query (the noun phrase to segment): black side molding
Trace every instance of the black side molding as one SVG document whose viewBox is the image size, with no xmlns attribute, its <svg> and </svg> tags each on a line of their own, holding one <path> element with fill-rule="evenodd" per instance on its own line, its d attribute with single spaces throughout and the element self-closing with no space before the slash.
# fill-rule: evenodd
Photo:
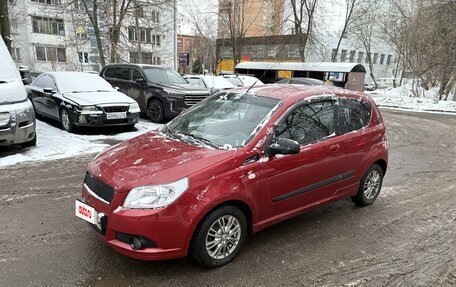
<svg viewBox="0 0 456 287">
<path fill-rule="evenodd" d="M 310 185 L 305 187 L 277 197 L 272 200 L 273 202 L 277 202 L 283 200 L 314 190 L 325 186 L 334 183 L 351 177 L 354 175 L 354 171 L 350 171 L 324 180 Z"/>
</svg>

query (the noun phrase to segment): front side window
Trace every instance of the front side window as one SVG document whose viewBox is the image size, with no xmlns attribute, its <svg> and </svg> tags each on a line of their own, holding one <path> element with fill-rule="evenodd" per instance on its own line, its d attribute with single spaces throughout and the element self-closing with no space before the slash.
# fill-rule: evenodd
<svg viewBox="0 0 456 287">
<path fill-rule="evenodd" d="M 241 147 L 248 143 L 255 135 L 259 130 L 262 125 L 275 111 L 280 102 L 278 99 L 254 95 L 222 92 L 217 94 L 206 100 L 201 102 L 183 114 L 171 121 L 167 126 L 171 133 L 183 140 L 191 144 L 208 144 L 221 149 L 227 149 Z"/>
<path fill-rule="evenodd" d="M 370 121 L 371 113 L 371 106 L 368 102 L 364 101 L 358 101 L 357 99 L 341 98 L 339 100 L 339 118 L 337 122 L 338 124 L 338 134 L 342 134 L 358 130 L 368 125 Z"/>
<path fill-rule="evenodd" d="M 149 82 L 162 83 L 181 83 L 183 84 L 187 82 L 176 72 L 174 70 L 156 67 L 144 67 L 143 71 L 145 74 Z"/>
<path fill-rule="evenodd" d="M 335 127 L 334 120 L 335 116 L 334 101 L 323 101 L 307 104 L 303 104 L 294 109 L 289 115 L 284 118 L 278 126 L 275 132 L 275 138 L 285 138 L 293 140 L 297 142 L 301 145 L 306 145 L 326 138 L 335 135 Z"/>
<path fill-rule="evenodd" d="M 36 86 L 43 89 L 46 88 L 52 88 L 50 89 L 55 90 L 57 89 L 54 81 L 50 76 L 47 75 L 43 75 L 36 79 L 34 86 Z"/>
</svg>

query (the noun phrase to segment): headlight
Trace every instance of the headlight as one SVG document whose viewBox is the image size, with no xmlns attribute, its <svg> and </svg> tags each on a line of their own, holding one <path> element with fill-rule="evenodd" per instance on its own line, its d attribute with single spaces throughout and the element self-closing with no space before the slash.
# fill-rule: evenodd
<svg viewBox="0 0 456 287">
<path fill-rule="evenodd" d="M 130 104 L 129 107 L 129 112 L 132 113 L 138 113 L 140 112 L 140 108 L 138 103 L 132 103 L 134 104 Z"/>
<path fill-rule="evenodd" d="M 163 88 L 163 91 L 167 92 L 166 93 L 178 96 L 183 96 L 181 97 L 185 96 L 185 93 L 181 91 L 167 88 Z"/>
<path fill-rule="evenodd" d="M 185 178 L 169 184 L 150 186 L 144 186 L 133 188 L 128 194 L 124 202 L 124 208 L 141 209 L 148 209 L 159 208 L 164 207 L 172 203 L 176 200 L 187 190 L 189 183 L 188 178 Z"/>
<path fill-rule="evenodd" d="M 7 113 L 0 113 L 0 126 L 2 126 L 7 125 L 10 121 L 11 116 L 9 112 L 5 112 Z"/>
<path fill-rule="evenodd" d="M 97 112 L 98 110 L 96 106 L 83 106 L 82 109 L 83 112 Z"/>
</svg>

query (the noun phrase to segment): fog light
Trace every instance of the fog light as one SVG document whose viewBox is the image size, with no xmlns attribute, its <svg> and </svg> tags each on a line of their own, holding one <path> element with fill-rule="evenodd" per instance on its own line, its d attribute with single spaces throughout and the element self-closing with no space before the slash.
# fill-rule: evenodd
<svg viewBox="0 0 456 287">
<path fill-rule="evenodd" d="M 87 123 L 87 121 L 86 116 L 82 115 L 80 115 L 79 118 L 79 123 L 84 123 L 82 124 Z"/>
<path fill-rule="evenodd" d="M 131 240 L 130 245 L 132 249 L 137 250 L 142 249 L 142 244 L 141 240 L 137 237 L 133 237 Z"/>
</svg>

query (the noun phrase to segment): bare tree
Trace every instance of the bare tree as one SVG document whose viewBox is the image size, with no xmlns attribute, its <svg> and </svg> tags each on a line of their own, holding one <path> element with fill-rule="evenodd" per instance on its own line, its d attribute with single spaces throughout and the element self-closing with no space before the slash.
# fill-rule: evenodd
<svg viewBox="0 0 456 287">
<path fill-rule="evenodd" d="M 360 2 L 359 0 L 345 0 L 345 11 L 344 9 L 345 14 L 344 23 L 338 41 L 335 51 L 332 56 L 332 61 L 335 62 L 337 61 L 337 57 L 340 47 L 341 43 L 347 32 L 352 26 L 354 22 L 354 17 L 352 16 L 356 13 L 355 12 L 359 6 Z M 359 17 L 362 15 L 356 15 Z"/>
<path fill-rule="evenodd" d="M 7 0 L 3 0 L 1 1 L 0 2 L 0 32 L 3 39 L 7 47 L 11 54 L 12 47 L 11 46 L 10 27 L 8 6 L 8 2 Z"/>
<path fill-rule="evenodd" d="M 93 27 L 96 40 L 99 57 L 100 63 L 103 66 L 107 65 L 106 64 L 106 59 L 105 59 L 103 43 L 102 38 L 102 31 L 99 25 L 99 15 L 100 11 L 99 8 L 100 4 L 101 4 L 99 0 L 81 0 L 81 2 Z M 91 3 L 91 8 L 90 6 Z"/>
<path fill-rule="evenodd" d="M 301 59 L 304 63 L 306 55 L 306 48 L 309 41 L 312 37 L 312 33 L 314 28 L 314 19 L 317 9 L 318 0 L 290 0 L 290 3 L 292 14 L 290 21 L 293 23 L 295 34 L 300 38 L 298 46 Z"/>
<path fill-rule="evenodd" d="M 378 23 L 379 12 L 381 8 L 381 4 L 380 1 L 372 0 L 366 0 L 360 5 L 358 11 L 357 9 L 356 21 L 353 22 L 353 32 L 356 38 L 365 50 L 370 72 L 370 75 L 376 88 L 378 85 L 374 73 L 374 63 L 372 55 L 372 48 L 374 41 L 376 41 L 379 34 Z"/>
</svg>

